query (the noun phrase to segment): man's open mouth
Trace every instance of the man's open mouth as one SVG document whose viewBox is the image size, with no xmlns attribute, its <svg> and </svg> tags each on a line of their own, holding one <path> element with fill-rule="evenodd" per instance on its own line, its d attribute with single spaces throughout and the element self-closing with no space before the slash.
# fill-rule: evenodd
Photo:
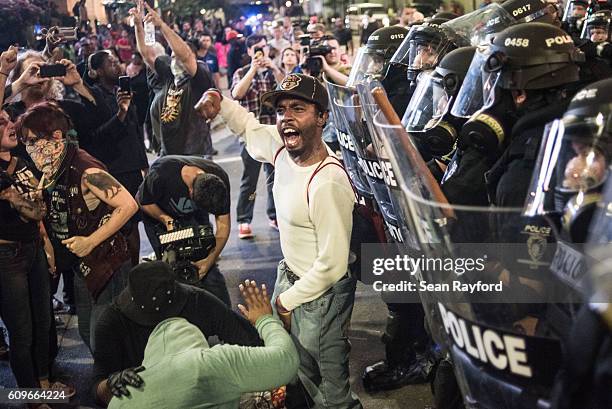
<svg viewBox="0 0 612 409">
<path fill-rule="evenodd" d="M 289 148 L 293 148 L 298 146 L 301 137 L 299 132 L 296 128 L 290 127 L 286 127 L 282 129 L 281 135 L 285 143 L 285 146 Z"/>
</svg>

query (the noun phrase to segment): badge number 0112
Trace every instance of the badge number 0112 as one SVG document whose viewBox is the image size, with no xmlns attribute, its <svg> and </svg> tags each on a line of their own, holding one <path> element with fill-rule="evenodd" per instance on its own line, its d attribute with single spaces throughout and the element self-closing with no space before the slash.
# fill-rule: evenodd
<svg viewBox="0 0 612 409">
<path fill-rule="evenodd" d="M 64 390 L 55 390 L 36 388 L 0 388 L 0 404 L 13 403 L 68 403 L 69 399 Z"/>
</svg>

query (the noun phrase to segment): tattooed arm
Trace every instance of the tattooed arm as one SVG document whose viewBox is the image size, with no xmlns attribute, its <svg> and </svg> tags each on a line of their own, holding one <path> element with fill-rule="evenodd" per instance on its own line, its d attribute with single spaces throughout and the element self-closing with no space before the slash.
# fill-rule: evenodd
<svg viewBox="0 0 612 409">
<path fill-rule="evenodd" d="M 86 237 L 76 236 L 62 241 L 63 244 L 67 245 L 68 249 L 79 257 L 83 257 L 87 255 L 97 246 L 117 232 L 138 210 L 138 206 L 135 200 L 131 195 L 118 181 L 105 171 L 97 168 L 88 168 L 83 174 L 81 182 L 82 190 L 84 196 L 93 195 L 101 201 L 107 204 L 114 209 L 109 220 L 90 235 Z"/>
<path fill-rule="evenodd" d="M 10 202 L 12 207 L 20 214 L 21 218 L 25 220 L 38 221 L 42 220 L 46 214 L 44 202 L 41 200 L 29 200 L 24 197 L 13 187 L 10 187 L 0 192 L 0 199 L 6 200 Z"/>
</svg>

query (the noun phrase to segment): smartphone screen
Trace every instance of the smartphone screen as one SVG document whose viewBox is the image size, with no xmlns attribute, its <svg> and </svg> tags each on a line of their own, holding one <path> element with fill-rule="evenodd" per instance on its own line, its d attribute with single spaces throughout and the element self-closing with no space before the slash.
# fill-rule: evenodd
<svg viewBox="0 0 612 409">
<path fill-rule="evenodd" d="M 44 64 L 46 65 L 41 65 L 39 73 L 40 77 L 46 78 L 51 77 L 62 77 L 66 75 L 66 67 L 62 64 Z"/>
<path fill-rule="evenodd" d="M 128 76 L 120 76 L 119 79 L 119 90 L 122 92 L 130 92 L 131 90 L 131 78 Z"/>
</svg>

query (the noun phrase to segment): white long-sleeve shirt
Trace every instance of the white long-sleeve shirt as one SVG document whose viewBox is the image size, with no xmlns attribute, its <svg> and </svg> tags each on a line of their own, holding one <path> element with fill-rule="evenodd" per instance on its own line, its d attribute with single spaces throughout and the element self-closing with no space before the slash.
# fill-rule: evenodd
<svg viewBox="0 0 612 409">
<path fill-rule="evenodd" d="M 312 180 L 308 189 L 309 204 L 307 200 L 307 191 L 308 181 L 319 164 L 308 166 L 299 166 L 291 158 L 284 148 L 274 162 L 274 156 L 283 145 L 282 139 L 275 125 L 264 125 L 259 123 L 253 115 L 235 101 L 225 98 L 222 100 L 220 114 L 225 120 L 228 126 L 235 134 L 244 138 L 248 152 L 255 159 L 262 162 L 274 163 L 275 171 L 273 191 L 282 252 L 288 266 L 300 279 L 289 289 L 280 295 L 281 304 L 289 310 L 320 297 L 347 272 L 350 238 L 352 227 L 352 213 L 355 197 L 347 175 L 342 169 L 334 165 L 328 165 L 321 169 Z M 337 162 L 334 158 L 328 157 L 325 162 Z"/>
</svg>

